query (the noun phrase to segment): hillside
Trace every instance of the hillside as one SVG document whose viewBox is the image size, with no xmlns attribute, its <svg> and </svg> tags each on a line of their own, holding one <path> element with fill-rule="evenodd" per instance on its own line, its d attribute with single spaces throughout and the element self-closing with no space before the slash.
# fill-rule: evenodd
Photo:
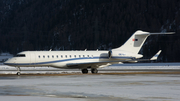
<svg viewBox="0 0 180 101">
<path fill-rule="evenodd" d="M 180 29 L 180 0 L 112 0 L 0 0 L 0 52 L 9 52 L 15 54 L 18 52 L 26 50 L 50 50 L 48 49 L 57 50 L 85 50 L 83 49 L 93 50 L 97 49 L 102 50 L 106 49 L 107 50 L 121 46 L 136 30 L 140 30 L 152 32 L 162 32 L 173 31 L 177 33 L 174 35 L 166 35 L 150 36 L 147 40 L 143 48 L 140 52 L 142 54 L 147 58 L 148 58 L 155 54 L 158 50 L 162 49 L 163 51 L 160 57 L 159 61 L 164 62 L 179 62 L 180 60 L 179 55 L 180 57 L 180 37 L 179 33 Z"/>
</svg>

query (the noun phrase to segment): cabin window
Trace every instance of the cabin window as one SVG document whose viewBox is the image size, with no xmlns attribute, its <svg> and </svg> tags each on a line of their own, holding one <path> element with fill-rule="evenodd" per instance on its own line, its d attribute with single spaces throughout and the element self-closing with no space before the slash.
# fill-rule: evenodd
<svg viewBox="0 0 180 101">
<path fill-rule="evenodd" d="M 40 58 L 40 54 L 38 57 Z"/>
<path fill-rule="evenodd" d="M 73 56 L 76 58 L 76 55 Z"/>
<path fill-rule="evenodd" d="M 17 54 L 16 57 L 26 57 L 25 54 Z"/>
<path fill-rule="evenodd" d="M 54 55 L 52 55 L 52 58 L 54 58 Z"/>
<path fill-rule="evenodd" d="M 47 57 L 49 58 L 49 54 Z"/>
<path fill-rule="evenodd" d="M 81 55 L 78 56 L 81 57 Z"/>
<path fill-rule="evenodd" d="M 67 55 L 64 56 L 67 58 Z"/>
<path fill-rule="evenodd" d="M 71 55 L 68 56 L 71 58 Z"/>
<path fill-rule="evenodd" d="M 85 55 L 82 56 L 85 57 Z"/>
<path fill-rule="evenodd" d="M 61 55 L 61 58 L 63 58 L 63 55 Z"/>
<path fill-rule="evenodd" d="M 89 58 L 89 55 L 86 56 Z"/>
<path fill-rule="evenodd" d="M 58 58 L 58 54 L 56 57 Z"/>
<path fill-rule="evenodd" d="M 42 57 L 45 58 L 45 56 Z"/>
</svg>

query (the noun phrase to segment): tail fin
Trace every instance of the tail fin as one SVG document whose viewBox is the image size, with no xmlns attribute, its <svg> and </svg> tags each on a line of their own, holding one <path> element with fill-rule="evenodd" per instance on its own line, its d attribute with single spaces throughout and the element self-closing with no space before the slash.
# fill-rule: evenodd
<svg viewBox="0 0 180 101">
<path fill-rule="evenodd" d="M 140 50 L 145 41 L 149 35 L 164 34 L 174 34 L 174 32 L 164 33 L 152 33 L 146 32 L 139 30 L 135 32 L 122 46 L 118 48 L 112 50 L 121 50 L 130 52 L 138 54 L 138 53 Z"/>
</svg>

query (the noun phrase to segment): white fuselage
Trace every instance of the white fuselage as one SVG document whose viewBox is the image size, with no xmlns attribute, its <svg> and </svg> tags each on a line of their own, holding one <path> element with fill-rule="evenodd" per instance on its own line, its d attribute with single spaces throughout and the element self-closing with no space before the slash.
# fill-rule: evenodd
<svg viewBox="0 0 180 101">
<path fill-rule="evenodd" d="M 149 35 L 166 34 L 174 34 L 174 32 L 164 33 L 151 33 L 138 30 L 120 47 L 113 49 L 109 51 L 61 51 L 26 51 L 18 53 L 17 56 L 12 58 L 8 60 L 4 63 L 6 65 L 18 67 L 18 71 L 20 71 L 20 67 L 34 67 L 49 66 L 57 68 L 77 69 L 81 69 L 83 74 L 84 73 L 88 73 L 88 69 L 86 68 L 91 68 L 91 72 L 93 73 L 97 73 L 98 72 L 97 68 L 99 68 L 107 66 L 113 64 L 117 64 L 121 62 L 131 62 L 144 61 L 143 59 L 138 59 L 144 56 L 139 54 L 138 54 L 145 41 Z M 157 56 L 161 53 L 161 49 L 155 56 L 150 59 L 145 59 L 145 61 L 154 60 L 157 60 Z M 20 75 L 20 72 L 17 72 L 17 75 Z"/>
<path fill-rule="evenodd" d="M 105 64 L 104 65 L 108 63 L 108 61 L 127 60 L 134 58 L 140 58 L 143 56 L 139 54 L 134 54 L 121 51 L 113 51 L 112 56 L 110 57 L 108 56 L 108 52 L 110 51 L 25 51 L 17 54 L 18 55 L 14 57 L 5 62 L 4 64 L 17 67 L 34 67 L 49 66 L 59 68 L 69 68 L 67 69 L 74 68 L 88 68 L 86 67 L 70 67 L 66 64 L 75 64 L 86 63 L 86 66 L 92 66 L 92 63 L 97 63 L 97 64 L 94 65 L 98 65 L 98 61 L 99 62 L 105 62 Z M 90 63 L 89 65 L 87 64 Z M 100 67 L 95 67 L 98 68 Z"/>
</svg>

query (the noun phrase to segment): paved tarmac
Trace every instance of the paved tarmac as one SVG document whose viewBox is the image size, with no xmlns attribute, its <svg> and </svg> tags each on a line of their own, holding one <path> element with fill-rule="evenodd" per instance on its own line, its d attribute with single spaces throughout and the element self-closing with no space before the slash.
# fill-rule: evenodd
<svg viewBox="0 0 180 101">
<path fill-rule="evenodd" d="M 121 66 L 117 65 L 100 69 L 98 74 L 82 74 L 80 70 L 68 70 L 49 68 L 45 67 L 39 68 L 30 67 L 26 68 L 22 68 L 22 75 L 18 76 L 14 74 L 16 74 L 16 68 L 3 65 L 0 65 L 0 99 L 3 101 L 16 101 L 14 100 L 21 101 L 153 101 L 151 100 L 160 101 L 180 101 L 180 63 L 157 63 L 153 64 L 149 64 L 124 64 Z"/>
<path fill-rule="evenodd" d="M 32 74 L 18 76 L 14 75 L 0 75 L 0 99 L 3 101 L 15 101 L 13 100 L 22 101 L 50 101 L 48 100 L 55 101 L 153 101 L 151 100 L 160 101 L 180 101 L 180 74 L 176 73 L 176 74 L 172 73 L 166 74 L 160 73 L 162 74 L 144 74 L 140 73 L 140 74 L 136 73 L 130 74 L 120 74 L 122 73 L 116 74 L 102 73 L 94 75 L 92 74 L 82 74 L 70 73 L 72 74 L 42 75 L 36 75 Z"/>
</svg>

